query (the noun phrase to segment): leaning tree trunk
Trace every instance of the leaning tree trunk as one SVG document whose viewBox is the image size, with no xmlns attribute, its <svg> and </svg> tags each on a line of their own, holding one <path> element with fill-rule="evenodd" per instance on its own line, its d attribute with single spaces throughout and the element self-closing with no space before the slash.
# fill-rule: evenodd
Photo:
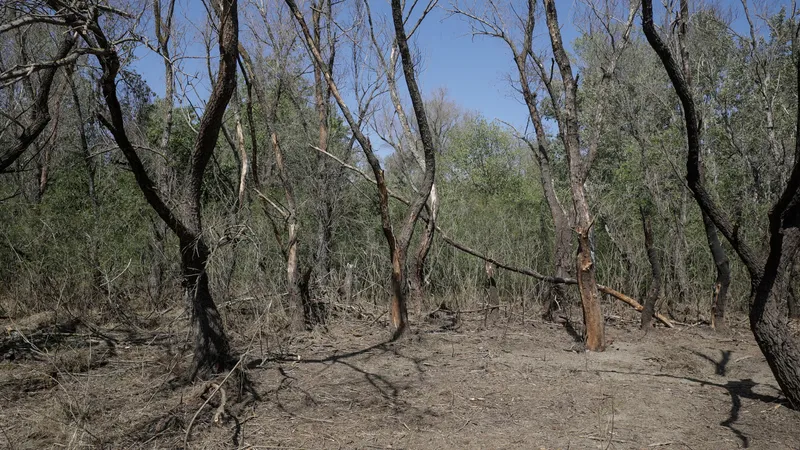
<svg viewBox="0 0 800 450">
<path fill-rule="evenodd" d="M 752 290 L 750 301 L 750 325 L 755 338 L 785 396 L 794 408 L 800 408 L 800 345 L 791 335 L 784 316 L 778 313 L 776 300 L 785 295 L 785 276 L 800 244 L 800 111 L 797 112 L 794 164 L 790 177 L 780 197 L 769 212 L 769 252 L 765 261 L 745 242 L 740 239 L 738 231 L 729 218 L 716 203 L 706 189 L 701 175 L 700 158 L 701 143 L 699 122 L 694 100 L 688 85 L 670 50 L 656 31 L 653 21 L 652 0 L 642 0 L 642 26 L 648 41 L 661 60 L 682 105 L 688 145 L 687 168 L 687 183 L 702 211 L 707 214 L 717 228 L 729 242 L 749 272 Z M 797 87 L 800 92 L 800 59 L 796 59 Z M 681 0 L 681 11 L 688 11 L 687 0 Z M 682 19 L 686 21 L 686 14 L 681 14 Z"/>
</svg>

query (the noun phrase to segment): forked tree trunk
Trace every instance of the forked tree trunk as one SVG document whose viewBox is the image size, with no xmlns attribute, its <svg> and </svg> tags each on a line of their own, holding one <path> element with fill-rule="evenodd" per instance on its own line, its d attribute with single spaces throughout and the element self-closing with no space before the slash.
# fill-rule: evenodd
<svg viewBox="0 0 800 450">
<path fill-rule="evenodd" d="M 179 238 L 183 284 L 192 317 L 192 323 L 195 333 L 195 350 L 190 377 L 205 377 L 215 372 L 229 368 L 231 364 L 230 349 L 221 318 L 212 298 L 208 283 L 207 267 L 209 251 L 203 239 L 202 214 L 202 189 L 204 172 L 216 146 L 225 111 L 236 86 L 236 68 L 238 41 L 238 21 L 237 0 L 223 0 L 212 5 L 219 20 L 219 68 L 216 80 L 199 125 L 190 163 L 188 190 L 188 213 L 185 221 L 180 219 L 162 198 L 156 185 L 147 172 L 126 132 L 124 117 L 117 94 L 116 77 L 120 68 L 120 60 L 104 33 L 96 17 L 85 18 L 98 45 L 107 51 L 95 54 L 102 68 L 101 86 L 111 120 L 101 115 L 97 117 L 111 133 L 128 162 L 144 197 L 162 219 Z"/>
<path fill-rule="evenodd" d="M 425 174 L 417 196 L 406 211 L 400 235 L 395 235 L 389 208 L 389 195 L 383 169 L 373 150 L 370 140 L 363 132 L 361 122 L 355 118 L 346 104 L 321 55 L 301 11 L 294 0 L 285 0 L 299 26 L 315 65 L 323 68 L 323 75 L 347 122 L 355 138 L 359 143 L 372 170 L 378 190 L 378 204 L 380 213 L 382 230 L 387 241 L 391 262 L 391 289 L 392 293 L 390 309 L 391 318 L 394 329 L 393 339 L 397 339 L 405 332 L 408 323 L 407 294 L 406 256 L 413 230 L 430 193 L 435 174 L 435 151 L 420 92 L 416 82 L 416 76 L 404 26 L 403 7 L 400 0 L 392 0 L 392 14 L 398 47 L 400 51 L 405 78 L 419 127 L 425 155 Z"/>
<path fill-rule="evenodd" d="M 577 83 L 573 75 L 569 58 L 563 46 L 554 0 L 544 0 L 545 11 L 554 57 L 560 71 L 565 93 L 562 134 L 568 157 L 570 172 L 570 185 L 576 221 L 575 230 L 578 237 L 578 251 L 576 257 L 576 276 L 581 297 L 585 331 L 586 349 L 593 351 L 601 351 L 605 350 L 604 323 L 597 286 L 590 237 L 593 220 L 590 214 L 584 188 L 584 184 L 593 156 L 592 149 L 586 157 L 582 153 L 579 138 L 580 134 L 577 104 Z"/>
</svg>

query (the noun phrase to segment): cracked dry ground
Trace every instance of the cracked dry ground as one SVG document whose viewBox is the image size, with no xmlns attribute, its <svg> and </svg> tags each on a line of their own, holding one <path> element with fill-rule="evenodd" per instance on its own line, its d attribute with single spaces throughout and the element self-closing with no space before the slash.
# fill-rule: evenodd
<svg viewBox="0 0 800 450">
<path fill-rule="evenodd" d="M 559 326 L 537 322 L 524 325 L 499 323 L 487 330 L 480 321 L 465 321 L 457 330 L 443 331 L 430 325 L 420 327 L 400 343 L 379 345 L 388 332 L 378 325 L 334 325 L 325 333 L 308 334 L 292 343 L 285 358 L 259 354 L 254 344 L 247 355 L 249 386 L 256 395 L 237 396 L 237 376 L 226 380 L 227 401 L 223 421 L 212 423 L 220 395 L 213 396 L 192 421 L 209 394 L 208 385 L 182 386 L 168 381 L 188 357 L 178 360 L 178 368 L 162 355 L 165 349 L 146 344 L 120 345 L 100 365 L 84 364 L 79 373 L 61 373 L 54 382 L 26 383 L 22 380 L 40 380 L 50 361 L 0 362 L 1 441 L 13 448 L 80 447 L 131 448 L 182 448 L 186 439 L 190 448 L 592 448 L 721 449 L 750 447 L 767 449 L 800 448 L 800 414 L 787 408 L 765 361 L 746 328 L 721 336 L 704 327 L 657 329 L 645 335 L 630 325 L 609 326 L 608 333 L 614 341 L 605 353 L 578 353 L 567 333 Z"/>
</svg>

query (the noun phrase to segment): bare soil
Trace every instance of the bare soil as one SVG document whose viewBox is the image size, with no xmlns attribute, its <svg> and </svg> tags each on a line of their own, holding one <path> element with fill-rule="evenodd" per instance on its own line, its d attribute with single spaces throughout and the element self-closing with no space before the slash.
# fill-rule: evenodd
<svg viewBox="0 0 800 450">
<path fill-rule="evenodd" d="M 464 449 L 468 448 L 731 449 L 735 448 L 800 449 L 800 414 L 789 409 L 747 328 L 735 328 L 722 336 L 701 325 L 640 332 L 633 323 L 609 324 L 607 332 L 613 342 L 604 353 L 585 353 L 562 325 L 499 319 L 489 326 L 465 313 L 452 328 L 452 320 L 423 321 L 400 343 L 384 343 L 388 330 L 377 321 L 330 325 L 327 332 L 309 333 L 287 344 L 280 354 L 264 351 L 265 341 L 254 338 L 236 344 L 247 352 L 236 370 L 207 383 L 184 384 L 178 377 L 190 358 L 176 347 L 186 336 L 105 329 L 29 330 L 22 341 L 9 320 L 2 323 L 6 345 L 17 336 L 18 342 L 0 351 L 0 444 L 13 449 L 69 448 L 184 448 L 251 448 L 421 448 Z"/>
</svg>

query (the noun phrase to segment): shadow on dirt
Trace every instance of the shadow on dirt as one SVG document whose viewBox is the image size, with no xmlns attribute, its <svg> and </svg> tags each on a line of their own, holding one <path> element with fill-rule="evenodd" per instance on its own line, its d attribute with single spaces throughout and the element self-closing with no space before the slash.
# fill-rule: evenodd
<svg viewBox="0 0 800 450">
<path fill-rule="evenodd" d="M 693 354 L 711 363 L 715 366 L 715 374 L 721 376 L 726 376 L 727 372 L 727 366 L 730 361 L 731 357 L 732 351 L 726 350 L 720 350 L 721 354 L 721 358 L 719 362 L 710 357 L 700 352 L 694 350 L 683 348 L 687 350 Z"/>
<path fill-rule="evenodd" d="M 597 372 L 603 372 L 630 375 L 648 376 L 662 378 L 668 378 L 689 381 L 704 386 L 712 386 L 725 389 L 731 397 L 731 407 L 728 417 L 719 424 L 731 430 L 737 437 L 744 448 L 749 448 L 751 438 L 733 426 L 739 419 L 742 406 L 742 399 L 746 399 L 758 401 L 769 404 L 783 405 L 788 408 L 792 408 L 785 398 L 775 396 L 760 394 L 753 391 L 755 387 L 761 385 L 750 379 L 744 379 L 736 381 L 730 381 L 724 384 L 688 377 L 659 373 L 632 372 L 609 370 L 600 370 Z M 724 365 L 720 364 L 718 366 L 724 369 Z M 725 357 L 723 352 L 723 361 L 725 361 Z"/>
</svg>

